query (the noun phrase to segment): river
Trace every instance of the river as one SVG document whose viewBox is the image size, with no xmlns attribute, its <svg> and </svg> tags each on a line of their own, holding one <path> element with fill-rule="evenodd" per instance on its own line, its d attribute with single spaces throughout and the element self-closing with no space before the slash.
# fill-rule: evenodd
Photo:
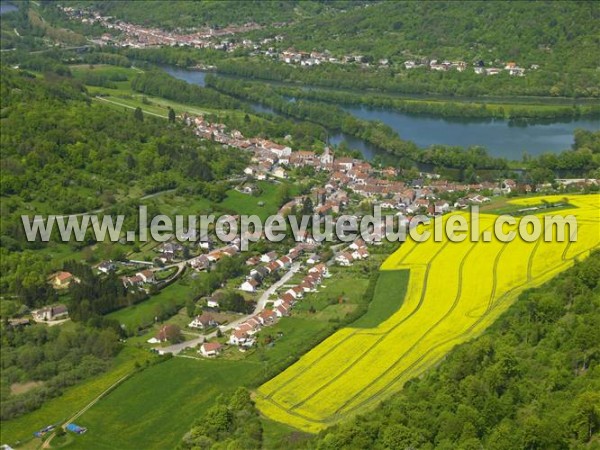
<svg viewBox="0 0 600 450">
<path fill-rule="evenodd" d="M 372 108 L 339 104 L 341 108 L 362 119 L 381 121 L 396 131 L 401 138 L 415 142 L 419 146 L 424 148 L 434 144 L 442 144 L 466 147 L 474 145 L 484 146 L 494 156 L 515 160 L 520 160 L 525 152 L 530 155 L 538 155 L 545 152 L 552 152 L 556 153 L 572 147 L 574 129 L 600 130 L 600 120 L 584 118 L 568 121 L 557 121 L 531 124 L 515 123 L 506 120 L 464 119 L 450 119 L 419 115 L 408 114 L 389 109 Z M 330 136 L 330 143 L 337 145 L 344 141 L 352 148 L 361 151 L 368 160 L 378 154 L 384 154 L 381 150 L 359 139 L 338 133 L 332 132 Z M 169 67 L 163 67 L 170 75 L 188 82 L 204 86 L 206 73 L 198 71 Z M 256 104 L 252 107 L 258 112 L 275 113 L 268 108 Z"/>
<path fill-rule="evenodd" d="M 18 7 L 10 3 L 6 2 L 0 2 L 0 15 L 18 10 Z"/>
</svg>

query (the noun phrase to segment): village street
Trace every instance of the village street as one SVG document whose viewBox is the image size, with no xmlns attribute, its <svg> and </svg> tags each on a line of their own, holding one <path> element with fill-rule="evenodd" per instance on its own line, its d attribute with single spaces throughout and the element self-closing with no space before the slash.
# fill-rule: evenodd
<svg viewBox="0 0 600 450">
<path fill-rule="evenodd" d="M 251 314 L 243 316 L 236 320 L 219 328 L 223 333 L 232 329 L 243 323 L 251 317 L 261 312 L 266 306 L 269 299 L 277 290 L 291 279 L 295 273 L 297 273 L 300 267 L 300 262 L 296 262 L 291 267 L 289 271 L 285 274 L 275 283 L 262 293 L 257 302 L 255 309 Z M 186 348 L 192 348 L 203 343 L 206 340 L 213 338 L 217 335 L 216 329 L 214 332 L 180 343 L 165 347 L 155 348 L 160 354 L 171 353 L 176 355 Z"/>
</svg>

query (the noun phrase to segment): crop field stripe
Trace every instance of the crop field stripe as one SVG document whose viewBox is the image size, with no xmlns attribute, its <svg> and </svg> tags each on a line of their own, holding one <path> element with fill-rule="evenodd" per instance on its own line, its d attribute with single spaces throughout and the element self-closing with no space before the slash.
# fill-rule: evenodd
<svg viewBox="0 0 600 450">
<path fill-rule="evenodd" d="M 404 370 L 375 394 L 374 394 L 343 414 L 338 414 L 336 410 L 336 420 L 340 418 L 344 417 L 353 411 L 364 406 L 379 397 L 382 392 L 389 389 L 392 386 L 408 371 L 423 359 L 431 353 L 431 351 L 441 346 L 458 339 L 468 334 L 485 319 L 488 315 L 482 315 L 463 333 L 448 339 L 437 344 L 429 349 L 429 352 L 423 355 Z M 521 289 L 525 285 L 530 284 L 530 280 L 528 280 L 511 289 L 501 296 L 492 308 L 492 310 L 499 305 L 517 290 Z M 596 246 L 591 249 L 585 250 L 577 254 L 571 261 L 582 254 L 590 252 L 597 248 L 600 248 L 600 246 Z M 554 270 L 554 268 L 550 268 L 536 277 L 535 279 L 543 278 L 545 275 Z M 402 356 L 393 364 L 395 365 L 400 362 L 404 356 Z M 386 374 L 384 373 L 374 380 L 375 381 L 382 376 Z M 334 422 L 335 420 L 331 420 L 328 422 Z M 569 264 L 567 261 L 565 264 Z"/>
<path fill-rule="evenodd" d="M 316 424 L 331 424 L 347 416 L 357 409 L 365 406 L 380 397 L 381 393 L 397 383 L 400 378 L 420 363 L 424 359 L 431 354 L 431 351 L 451 342 L 459 339 L 470 333 L 474 329 L 488 316 L 483 315 L 473 323 L 464 333 L 445 340 L 431 347 L 428 352 L 423 355 L 400 373 L 392 380 L 374 394 L 362 401 L 357 405 L 343 413 L 337 413 L 327 419 L 315 419 L 287 408 L 283 405 L 270 398 L 266 400 L 283 411 L 291 415 Z M 492 310 L 499 306 L 502 302 L 509 298 L 513 293 L 530 283 L 526 281 L 521 284 L 514 287 L 505 293 L 496 301 L 491 309 Z M 583 250 L 573 257 L 572 260 L 584 253 L 588 253 L 600 247 L 598 244 L 590 249 Z M 544 278 L 542 277 L 554 269 L 549 269 L 534 279 Z M 396 364 L 401 361 L 402 357 L 394 363 Z"/>
<path fill-rule="evenodd" d="M 300 406 L 320 392 L 336 381 L 339 376 L 365 358 L 371 351 L 374 348 L 381 343 L 382 340 L 416 313 L 421 307 L 424 301 L 427 288 L 427 282 L 429 275 L 430 266 L 437 257 L 449 242 L 445 242 L 430 260 L 426 266 L 425 276 L 423 282 L 423 286 L 419 302 L 413 311 L 403 319 L 386 331 L 382 332 L 380 337 L 372 344 L 363 351 L 358 358 L 347 365 L 341 368 L 338 374 L 322 385 L 315 391 L 296 404 L 292 405 L 290 409 L 295 409 Z"/>
<path fill-rule="evenodd" d="M 470 247 L 462 259 L 459 266 L 458 277 L 459 277 L 457 294 L 449 310 L 436 322 L 413 344 L 393 363 L 388 370 L 389 371 L 400 362 L 421 343 L 423 339 L 427 337 L 431 332 L 447 319 L 450 314 L 455 310 L 462 296 L 463 272 L 465 263 L 471 253 L 477 246 L 475 241 Z M 334 414 L 337 414 L 364 392 L 367 387 L 365 387 L 358 391 L 337 409 Z M 373 379 L 371 384 L 374 383 L 386 374 L 387 371 Z M 426 289 L 423 290 L 422 298 L 424 298 Z"/>
<path fill-rule="evenodd" d="M 270 417 L 309 431 L 316 431 L 360 411 L 382 397 L 385 393 L 400 390 L 402 384 L 437 362 L 455 345 L 482 331 L 492 323 L 524 289 L 544 283 L 585 255 L 600 247 L 598 232 L 598 195 L 578 198 L 579 202 L 575 205 L 582 213 L 577 217 L 580 235 L 576 244 L 571 240 L 575 233 L 571 228 L 567 242 L 543 245 L 540 238 L 534 243 L 521 242 L 512 246 L 507 244 L 486 250 L 486 254 L 475 258 L 473 250 L 480 247 L 472 244 L 469 248 L 459 248 L 442 254 L 433 247 L 413 245 L 395 262 L 389 257 L 379 270 L 397 270 L 404 264 L 405 268 L 419 271 L 416 282 L 405 294 L 406 310 L 398 309 L 389 322 L 382 322 L 370 329 L 354 330 L 330 348 L 325 348 L 298 368 L 300 373 L 290 370 L 292 377 L 273 390 L 267 398 L 258 391 L 258 406 Z M 382 360 L 377 355 L 381 352 L 372 350 L 387 337 L 393 341 L 397 336 L 410 346 L 400 357 L 394 358 L 393 354 L 403 346 L 397 347 Z M 450 308 L 442 303 L 436 306 L 431 303 L 433 285 L 446 286 L 444 301 L 449 303 L 448 288 L 457 293 Z M 450 261 L 461 260 L 457 272 L 445 273 L 438 257 L 443 256 Z M 427 326 L 428 320 L 435 321 L 419 338 L 420 327 L 413 316 L 418 312 L 424 314 L 421 325 Z M 492 282 L 484 286 L 478 284 L 478 278 L 467 278 L 467 275 L 484 276 Z M 399 334 L 392 332 L 412 317 L 410 326 Z M 357 359 L 355 354 L 366 342 L 370 345 Z M 341 372 L 331 373 L 329 367 L 339 367 L 340 363 L 345 364 Z M 315 391 L 303 398 L 306 389 L 319 384 Z M 452 284 L 440 283 L 438 279 L 443 273 Z M 423 250 L 417 258 L 409 258 L 417 247 Z M 345 348 L 339 348 L 347 339 L 355 339 Z M 374 343 L 367 336 L 379 336 Z M 323 355 L 330 355 L 327 360 L 319 360 Z M 334 347 L 339 355 L 331 354 Z M 550 225 L 545 224 L 544 235 Z M 280 390 L 284 386 L 288 387 L 287 391 Z"/>
<path fill-rule="evenodd" d="M 353 411 L 366 405 L 380 397 L 381 393 L 389 389 L 405 374 L 426 357 L 430 355 L 432 351 L 446 344 L 459 339 L 467 335 L 483 321 L 488 315 L 483 315 L 475 321 L 465 332 L 447 339 L 429 348 L 427 353 L 425 353 L 400 373 L 396 377 L 375 393 L 352 408 L 342 414 L 340 412 L 343 406 L 336 411 L 334 420 L 329 420 L 329 422 L 333 422 L 348 415 Z M 525 285 L 530 284 L 529 279 L 521 284 L 511 289 L 500 297 L 492 309 L 508 298 L 513 292 L 520 289 Z M 554 267 L 539 275 L 536 279 L 542 277 L 549 272 L 553 271 Z M 403 355 L 394 363 L 393 367 L 402 361 L 405 355 Z M 373 380 L 375 381 L 385 375 L 385 373 Z M 351 399 L 350 401 L 345 404 L 351 403 Z"/>
<path fill-rule="evenodd" d="M 484 315 L 488 313 L 491 309 L 493 304 L 495 303 L 494 300 L 496 293 L 497 286 L 498 282 L 498 265 L 501 257 L 504 252 L 508 247 L 507 245 L 503 245 L 501 249 L 497 254 L 494 261 L 493 268 L 493 280 L 492 291 Z"/>
<path fill-rule="evenodd" d="M 426 265 L 422 291 L 420 299 L 414 310 L 403 319 L 386 331 L 382 331 L 381 333 L 373 332 L 374 333 L 365 332 L 361 329 L 357 329 L 347 336 L 347 338 L 337 343 L 326 351 L 321 357 L 327 355 L 336 349 L 354 335 L 363 334 L 382 335 L 373 345 L 377 345 L 381 340 L 415 314 L 419 310 L 423 303 L 427 286 L 427 282 L 430 266 L 435 259 L 449 243 L 447 240 L 434 255 Z M 265 399 L 271 399 L 273 395 L 296 379 L 303 375 L 303 374 L 312 367 L 308 366 L 298 372 L 276 388 L 267 395 L 260 395 Z M 317 393 L 315 392 L 301 402 L 302 404 Z M 364 356 L 369 352 L 371 347 L 368 347 L 363 354 Z M 346 367 L 352 367 L 357 361 Z M 415 244 L 413 248 L 417 248 Z M 358 359 L 362 359 L 363 355 Z M 298 407 L 294 405 L 293 408 Z"/>
</svg>

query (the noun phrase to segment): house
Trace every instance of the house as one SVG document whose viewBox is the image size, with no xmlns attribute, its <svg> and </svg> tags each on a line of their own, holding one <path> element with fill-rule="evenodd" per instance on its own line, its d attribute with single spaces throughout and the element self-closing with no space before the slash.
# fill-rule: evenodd
<svg viewBox="0 0 600 450">
<path fill-rule="evenodd" d="M 435 214 L 440 215 L 445 213 L 449 211 L 450 207 L 449 203 L 446 201 L 441 200 L 443 201 L 436 201 L 434 204 L 434 210 Z"/>
<path fill-rule="evenodd" d="M 319 274 L 324 278 L 329 278 L 330 274 L 326 265 L 322 263 L 319 264 L 309 269 L 308 273 L 310 274 L 315 273 Z"/>
<path fill-rule="evenodd" d="M 312 265 L 319 263 L 321 260 L 320 256 L 316 254 L 311 254 L 307 260 L 307 264 Z"/>
<path fill-rule="evenodd" d="M 144 270 L 135 274 L 137 276 L 142 279 L 143 283 L 154 283 L 155 279 L 154 272 L 150 270 Z"/>
<path fill-rule="evenodd" d="M 143 282 L 142 278 L 136 275 L 137 276 L 127 277 L 128 276 L 121 277 L 121 280 L 125 288 L 132 287 L 137 287 L 142 286 Z"/>
<path fill-rule="evenodd" d="M 105 274 L 109 274 L 108 273 L 116 270 L 116 265 L 111 261 L 104 261 L 97 266 L 97 269 L 101 272 Z"/>
<path fill-rule="evenodd" d="M 210 262 L 209 258 L 205 255 L 201 255 L 191 260 L 189 263 L 191 267 L 198 271 L 207 270 L 210 266 Z"/>
<path fill-rule="evenodd" d="M 262 259 L 258 256 L 252 256 L 254 257 L 250 257 L 247 261 L 246 259 L 246 265 L 250 266 L 254 266 L 258 264 L 261 260 Z"/>
<path fill-rule="evenodd" d="M 357 238 L 349 247 L 349 249 L 353 250 L 357 250 L 360 248 L 365 247 L 366 244 L 362 238 Z"/>
<path fill-rule="evenodd" d="M 208 298 L 207 301 L 207 307 L 210 308 L 219 308 L 220 306 L 219 301 L 219 297 L 216 295 L 213 296 Z"/>
<path fill-rule="evenodd" d="M 58 305 L 49 306 L 33 311 L 32 315 L 35 321 L 50 321 L 62 319 L 68 317 L 68 308 L 64 305 L 60 304 Z"/>
<path fill-rule="evenodd" d="M 352 263 L 354 259 L 352 255 L 348 252 L 345 252 L 338 254 L 335 259 L 335 261 L 339 264 L 343 266 L 350 266 Z"/>
<path fill-rule="evenodd" d="M 222 349 L 222 345 L 221 344 L 217 342 L 212 342 L 214 343 L 206 343 L 202 344 L 199 353 L 200 353 L 205 357 L 214 357 L 221 353 Z"/>
<path fill-rule="evenodd" d="M 258 317 L 262 325 L 265 326 L 272 324 L 276 320 L 277 316 L 276 312 L 273 310 L 265 309 L 259 313 Z"/>
<path fill-rule="evenodd" d="M 281 266 L 279 265 L 277 261 L 272 261 L 274 262 L 269 263 L 266 267 L 270 274 L 271 273 L 275 272 L 280 269 Z"/>
<path fill-rule="evenodd" d="M 287 256 L 283 256 L 283 257 L 279 259 L 276 261 L 278 265 L 282 268 L 286 269 L 290 267 L 292 263 L 292 259 Z"/>
<path fill-rule="evenodd" d="M 205 329 L 217 325 L 217 323 L 212 315 L 207 313 L 203 313 L 203 314 L 195 317 L 193 321 L 189 323 L 188 327 L 193 328 Z"/>
<path fill-rule="evenodd" d="M 240 290 L 242 290 L 246 292 L 255 292 L 257 287 L 259 286 L 259 282 L 255 279 L 254 278 L 250 278 L 242 283 L 240 287 Z"/>
<path fill-rule="evenodd" d="M 500 187 L 501 189 L 504 194 L 508 194 L 515 190 L 517 185 L 515 181 L 511 179 L 506 179 L 501 182 L 501 186 Z"/>
<path fill-rule="evenodd" d="M 261 280 L 268 276 L 270 272 L 268 268 L 264 266 L 260 266 L 256 268 L 251 270 L 250 275 L 251 278 L 254 278 L 258 280 Z"/>
<path fill-rule="evenodd" d="M 300 283 L 299 287 L 301 287 L 305 293 L 309 292 L 314 291 L 316 283 L 312 280 L 307 277 Z"/>
<path fill-rule="evenodd" d="M 303 297 L 304 289 L 298 286 L 294 286 L 293 288 L 288 289 L 285 293 L 285 294 L 289 294 L 295 300 Z"/>
<path fill-rule="evenodd" d="M 277 306 L 276 306 L 274 310 L 278 318 L 279 316 L 279 318 L 290 315 L 289 314 L 289 308 L 284 305 L 286 304 L 281 304 Z"/>
<path fill-rule="evenodd" d="M 56 289 L 64 289 L 68 288 L 71 282 L 79 282 L 79 280 L 70 273 L 65 271 L 60 271 L 50 276 L 50 281 L 52 285 Z"/>
<path fill-rule="evenodd" d="M 263 262 L 268 263 L 276 260 L 278 256 L 276 252 L 275 251 L 271 251 L 262 255 L 261 254 L 260 261 Z"/>
<path fill-rule="evenodd" d="M 366 247 L 360 247 L 360 248 L 356 250 L 352 253 L 352 257 L 356 260 L 361 260 L 366 259 L 369 257 L 369 253 Z"/>
<path fill-rule="evenodd" d="M 287 292 L 282 295 L 280 299 L 276 300 L 274 303 L 275 306 L 284 305 L 289 308 L 290 307 L 295 303 L 296 299 L 293 295 Z"/>
<path fill-rule="evenodd" d="M 234 345 L 240 345 L 246 342 L 249 338 L 248 333 L 242 330 L 234 330 L 230 336 L 229 340 L 229 344 Z"/>
</svg>

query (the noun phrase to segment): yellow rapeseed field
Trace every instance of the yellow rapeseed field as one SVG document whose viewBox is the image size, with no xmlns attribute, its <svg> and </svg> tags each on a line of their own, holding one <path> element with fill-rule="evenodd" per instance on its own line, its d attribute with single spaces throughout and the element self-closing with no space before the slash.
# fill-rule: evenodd
<svg viewBox="0 0 600 450">
<path fill-rule="evenodd" d="M 270 418 L 310 432 L 315 432 L 349 416 L 366 410 L 392 393 L 400 390 L 405 382 L 421 373 L 436 363 L 456 345 L 479 334 L 497 318 L 517 297 L 524 289 L 540 285 L 572 265 L 574 260 L 586 257 L 591 250 L 600 246 L 600 195 L 568 197 L 572 207 L 549 214 L 573 215 L 577 218 L 578 238 L 577 242 L 545 242 L 541 239 L 534 242 L 526 242 L 518 238 L 506 244 L 497 240 L 472 242 L 468 239 L 460 243 L 429 240 L 423 243 L 408 241 L 382 264 L 381 270 L 410 270 L 409 284 L 402 307 L 388 319 L 374 328 L 344 328 L 310 351 L 296 363 L 257 389 L 256 402 L 261 412 Z M 514 204 L 524 206 L 538 204 L 543 200 L 559 201 L 565 196 L 513 199 Z M 479 234 L 492 229 L 497 216 L 481 214 Z"/>
</svg>

